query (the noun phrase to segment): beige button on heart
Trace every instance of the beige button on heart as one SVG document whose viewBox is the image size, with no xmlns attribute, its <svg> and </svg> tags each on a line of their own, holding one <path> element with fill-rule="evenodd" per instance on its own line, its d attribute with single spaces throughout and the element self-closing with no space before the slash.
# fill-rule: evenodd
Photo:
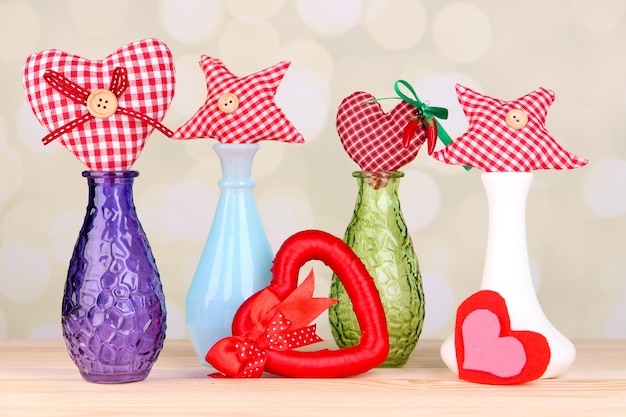
<svg viewBox="0 0 626 417">
<path fill-rule="evenodd" d="M 511 109 L 507 114 L 505 118 L 506 124 L 510 127 L 517 130 L 521 129 L 527 125 L 528 121 L 528 116 L 523 110 L 519 109 Z"/>
<path fill-rule="evenodd" d="M 233 113 L 239 106 L 239 99 L 235 94 L 231 93 L 226 93 L 219 97 L 217 104 L 220 111 L 227 114 Z"/>
<path fill-rule="evenodd" d="M 118 103 L 117 98 L 114 93 L 106 89 L 96 89 L 87 97 L 87 107 L 90 114 L 97 118 L 104 119 L 109 117 L 115 113 L 118 107 Z"/>
</svg>

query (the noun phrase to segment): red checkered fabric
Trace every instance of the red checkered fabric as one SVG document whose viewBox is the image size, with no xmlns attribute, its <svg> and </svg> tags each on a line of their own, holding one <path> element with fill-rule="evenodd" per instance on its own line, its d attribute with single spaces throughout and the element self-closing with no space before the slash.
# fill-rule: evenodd
<svg viewBox="0 0 626 417">
<path fill-rule="evenodd" d="M 159 123 L 164 117 L 174 95 L 175 73 L 171 52 L 165 44 L 155 39 L 146 39 L 124 46 L 103 60 L 92 61 L 57 50 L 46 50 L 29 56 L 25 64 L 23 81 L 28 101 L 36 117 L 44 127 L 53 132 L 66 127 L 57 139 L 92 171 L 118 171 L 129 170 L 141 152 L 147 137 L 156 127 L 167 133 L 167 128 Z M 108 89 L 122 91 L 118 99 L 118 112 L 104 119 L 91 117 L 82 96 L 97 89 Z M 116 67 L 118 75 L 125 72 L 126 86 L 120 88 L 118 80 L 114 82 Z M 80 95 L 81 99 L 71 95 Z"/>
<path fill-rule="evenodd" d="M 344 148 L 348 154 L 360 167 L 364 171 L 398 171 L 402 167 L 415 159 L 421 146 L 427 137 L 423 128 L 417 130 L 407 147 L 403 146 L 402 139 L 404 131 L 410 121 L 416 117 L 416 108 L 404 100 L 399 103 L 388 113 L 384 113 L 380 104 L 371 94 L 364 92 L 355 92 L 343 100 L 338 109 L 336 120 L 336 128 Z"/>
<path fill-rule="evenodd" d="M 301 135 L 274 102 L 275 93 L 290 64 L 285 61 L 259 72 L 240 78 L 231 73 L 219 59 L 203 55 L 199 64 L 206 75 L 207 91 L 207 98 L 204 105 L 183 125 L 174 132 L 173 139 L 214 138 L 223 143 L 255 143 L 261 140 L 274 140 L 297 143 L 305 142 Z M 238 108 L 230 113 L 226 113 L 218 108 L 218 99 L 229 92 L 238 98 Z"/>
<path fill-rule="evenodd" d="M 516 100 L 508 102 L 482 95 L 468 88 L 457 84 L 456 89 L 459 101 L 469 121 L 470 127 L 462 136 L 440 151 L 433 153 L 433 157 L 443 162 L 475 167 L 488 172 L 525 172 L 541 169 L 571 169 L 584 166 L 588 161 L 570 153 L 562 148 L 549 133 L 545 126 L 545 120 L 549 106 L 553 103 L 555 97 L 553 92 L 544 88 L 540 88 Z M 524 127 L 516 129 L 509 126 L 506 121 L 507 113 L 514 109 L 521 110 L 529 119 Z"/>
</svg>

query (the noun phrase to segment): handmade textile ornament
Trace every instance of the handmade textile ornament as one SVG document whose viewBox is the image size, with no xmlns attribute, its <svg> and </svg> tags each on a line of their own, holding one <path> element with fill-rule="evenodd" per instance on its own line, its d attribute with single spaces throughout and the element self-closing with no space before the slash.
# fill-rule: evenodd
<svg viewBox="0 0 626 417">
<path fill-rule="evenodd" d="M 482 290 L 472 295 L 461 304 L 457 311 L 455 330 L 455 345 L 460 379 L 478 383 L 501 385 L 519 384 L 540 378 L 548 366 L 551 354 L 547 340 L 543 335 L 530 331 L 515 331 L 511 329 L 509 315 L 505 300 L 496 291 Z"/>
<path fill-rule="evenodd" d="M 227 377 L 260 377 L 264 371 L 287 377 L 345 377 L 365 372 L 383 363 L 389 351 L 389 344 L 385 316 L 374 282 L 361 261 L 343 241 L 325 232 L 314 230 L 308 230 L 297 233 L 286 240 L 277 253 L 272 270 L 273 278 L 269 286 L 246 300 L 238 310 L 233 321 L 233 336 L 220 340 L 207 352 L 206 361 Z M 302 284 L 298 286 L 298 274 L 301 267 L 310 260 L 321 260 L 339 276 L 350 297 L 362 331 L 362 336 L 359 345 L 338 350 L 298 351 L 294 348 L 321 341 L 313 326 L 308 326 L 316 317 L 337 300 L 326 298 L 313 298 L 314 280 L 312 271 Z"/>
<path fill-rule="evenodd" d="M 175 74 L 174 65 L 170 50 L 163 42 L 155 39 L 146 39 L 124 46 L 101 61 L 92 61 L 57 50 L 46 50 L 29 56 L 25 64 L 23 81 L 28 101 L 37 119 L 50 132 L 42 141 L 47 144 L 57 139 L 92 171 L 124 171 L 129 170 L 143 149 L 147 136 L 156 128 L 168 137 L 173 133 L 160 123 L 174 96 Z"/>
<path fill-rule="evenodd" d="M 545 126 L 545 120 L 549 106 L 553 103 L 555 96 L 553 92 L 544 88 L 540 88 L 516 100 L 508 102 L 482 95 L 457 83 L 456 88 L 459 101 L 470 124 L 469 129 L 452 144 L 433 154 L 435 159 L 451 164 L 461 164 L 479 168 L 487 172 L 525 172 L 541 169 L 571 169 L 583 166 L 589 161 L 572 154 L 563 149 L 548 132 Z"/>
<path fill-rule="evenodd" d="M 255 143 L 260 140 L 269 139 L 297 143 L 305 142 L 301 135 L 274 102 L 275 93 L 290 64 L 284 61 L 262 71 L 240 78 L 231 73 L 219 59 L 203 55 L 199 64 L 206 75 L 207 91 L 207 98 L 204 105 L 182 126 L 173 135 L 174 139 L 214 138 L 223 143 Z"/>
<path fill-rule="evenodd" d="M 448 111 L 444 108 L 427 106 L 420 101 L 412 87 L 406 81 L 400 80 L 395 83 L 394 89 L 402 101 L 388 113 L 384 113 L 378 99 L 365 92 L 356 92 L 345 98 L 339 106 L 336 119 L 336 128 L 344 148 L 353 161 L 357 163 L 363 171 L 398 171 L 403 166 L 414 160 L 423 143 L 428 142 L 429 154 L 433 152 L 438 134 L 447 145 L 448 137 L 435 118 L 447 119 Z M 413 97 L 403 93 L 400 87 L 406 87 Z"/>
</svg>

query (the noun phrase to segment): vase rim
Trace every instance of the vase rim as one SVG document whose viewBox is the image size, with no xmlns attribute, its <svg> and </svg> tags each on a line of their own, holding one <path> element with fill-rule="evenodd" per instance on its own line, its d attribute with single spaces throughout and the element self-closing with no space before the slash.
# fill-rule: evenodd
<svg viewBox="0 0 626 417">
<path fill-rule="evenodd" d="M 134 178 L 139 176 L 139 172 L 134 170 L 120 171 L 91 171 L 87 170 L 82 172 L 82 176 L 86 178 Z"/>
<path fill-rule="evenodd" d="M 483 172 L 482 171 L 481 176 L 493 176 L 504 177 L 509 176 L 513 177 L 515 176 L 519 177 L 524 176 L 532 176 L 534 175 L 532 171 L 491 171 L 489 172 Z"/>
<path fill-rule="evenodd" d="M 261 144 L 257 143 L 228 143 L 218 142 L 212 145 L 215 148 L 259 148 Z"/>
<path fill-rule="evenodd" d="M 404 176 L 404 172 L 400 171 L 354 171 L 352 174 L 353 177 L 360 178 L 374 177 L 375 178 L 384 178 L 388 179 L 393 178 L 400 178 Z"/>
</svg>

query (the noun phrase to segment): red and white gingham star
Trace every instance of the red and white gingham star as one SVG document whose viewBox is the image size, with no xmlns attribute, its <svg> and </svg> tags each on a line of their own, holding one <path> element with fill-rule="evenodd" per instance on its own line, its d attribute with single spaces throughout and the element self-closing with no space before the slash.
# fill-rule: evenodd
<svg viewBox="0 0 626 417">
<path fill-rule="evenodd" d="M 206 75 L 207 89 L 207 98 L 204 105 L 182 126 L 173 134 L 174 139 L 213 138 L 223 143 L 255 143 L 260 140 L 269 139 L 297 143 L 305 142 L 303 137 L 275 104 L 274 99 L 276 91 L 290 64 L 285 61 L 259 72 L 240 78 L 231 73 L 219 59 L 203 55 L 199 64 Z M 234 110 L 220 109 L 220 98 L 229 96 L 236 101 Z"/>
<path fill-rule="evenodd" d="M 164 43 L 156 39 L 145 39 L 122 47 L 102 61 L 92 61 L 54 49 L 41 51 L 28 57 L 24 69 L 23 81 L 28 101 L 36 117 L 51 133 L 43 139 L 44 144 L 57 139 L 92 171 L 122 171 L 130 169 L 142 150 L 148 135 L 156 128 L 168 135 L 172 132 L 160 123 L 164 116 L 174 95 L 175 77 L 174 65 L 170 50 Z M 87 105 L 87 97 L 100 89 L 105 89 L 116 96 L 118 107 L 114 114 L 104 118 L 93 117 Z"/>
<path fill-rule="evenodd" d="M 459 101 L 470 124 L 469 128 L 462 136 L 440 151 L 433 153 L 433 157 L 443 162 L 476 167 L 487 172 L 525 172 L 541 169 L 571 169 L 584 166 L 588 161 L 570 153 L 562 148 L 549 133 L 545 126 L 545 120 L 549 106 L 553 103 L 555 97 L 553 92 L 544 88 L 540 88 L 516 100 L 509 102 L 482 95 L 457 83 L 456 89 Z"/>
</svg>

